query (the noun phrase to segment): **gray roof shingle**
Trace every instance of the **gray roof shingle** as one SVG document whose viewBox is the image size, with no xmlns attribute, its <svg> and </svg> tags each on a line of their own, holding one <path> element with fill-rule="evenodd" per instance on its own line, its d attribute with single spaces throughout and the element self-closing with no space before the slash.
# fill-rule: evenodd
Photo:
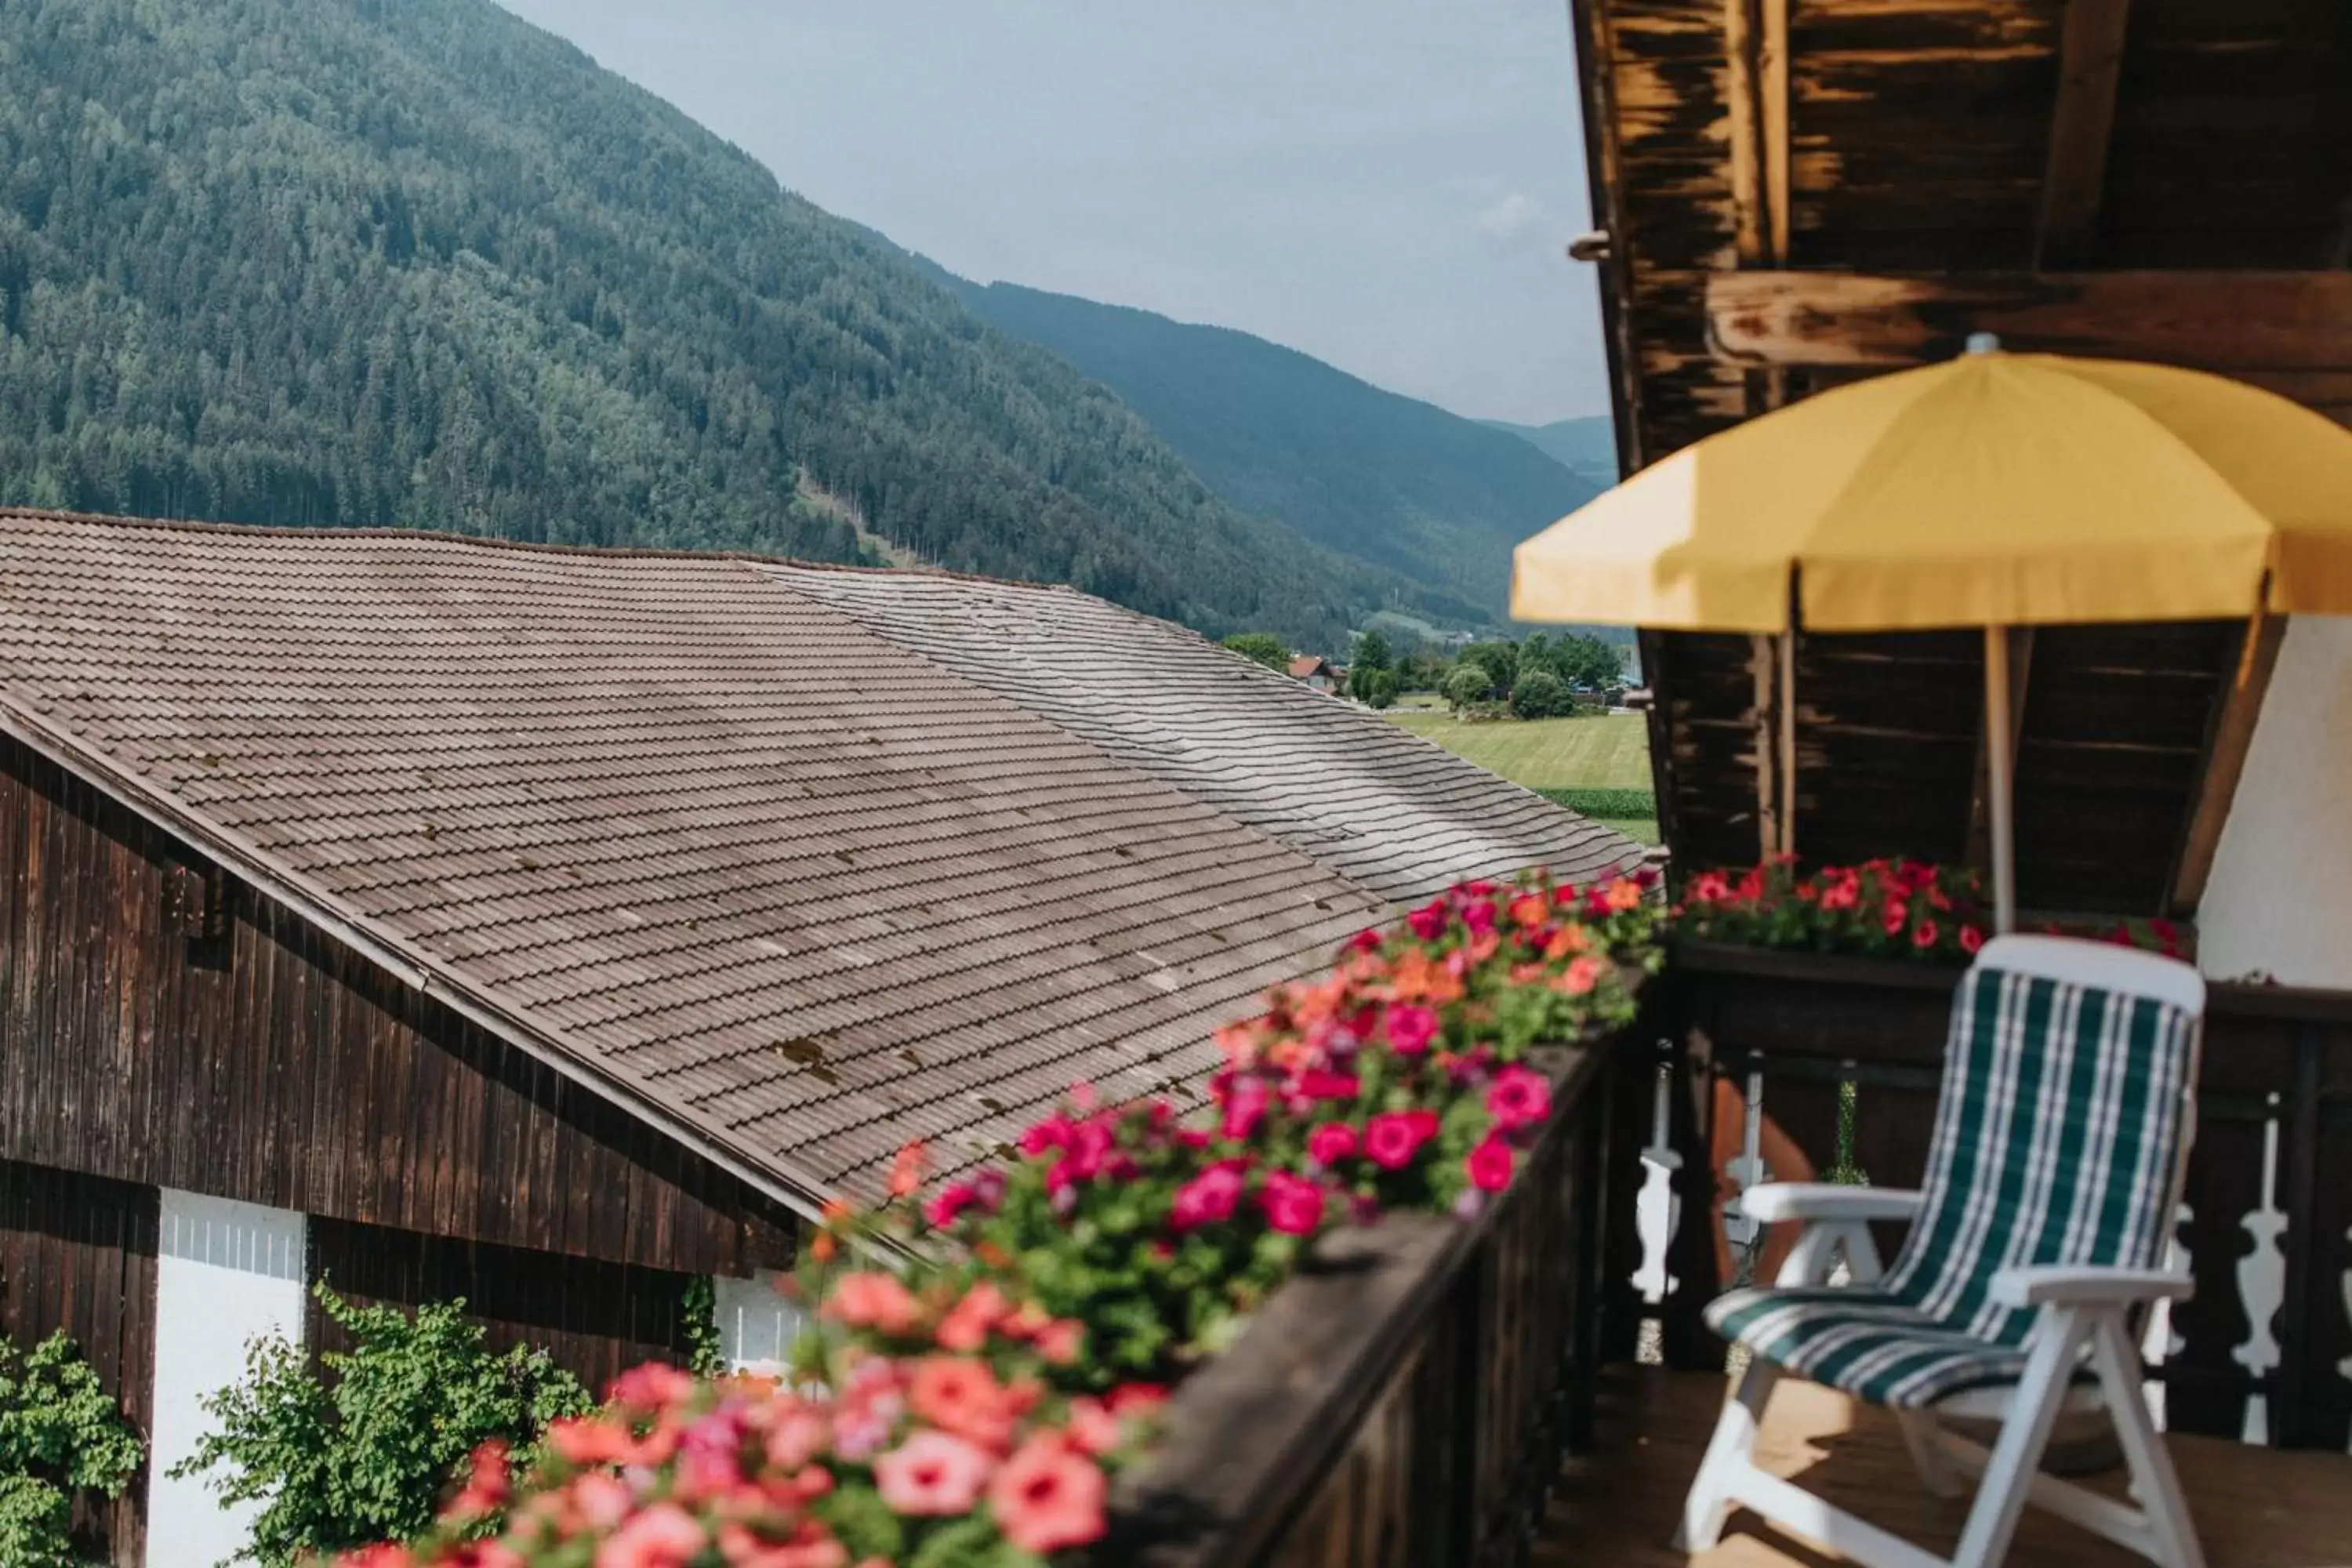
<svg viewBox="0 0 2352 1568">
<path fill-rule="evenodd" d="M 264 884 L 415 963 L 445 986 L 686 1136 L 810 1196 L 867 1191 L 905 1139 L 931 1138 L 953 1164 L 997 1144 L 1080 1077 L 1123 1095 L 1195 1078 L 1215 1063 L 1208 1033 L 1269 984 L 1309 970 L 1394 897 L 1597 843 L 1594 829 L 1520 791 L 1480 791 L 1440 753 L 1367 714 L 1318 727 L 1290 710 L 1348 710 L 1271 674 L 1238 687 L 1192 671 L 1215 648 L 1074 594 L 937 577 L 803 571 L 737 558 L 530 548 L 413 533 L 234 529 L 0 511 L 0 721 L 198 837 Z M 1055 676 L 1082 645 L 1092 657 L 1185 670 L 1122 716 Z M 1184 717 L 1189 701 L 1264 701 L 1267 716 L 1213 726 Z M 1044 627 L 1021 659 L 982 656 L 1024 613 Z M 897 594 L 921 610 L 893 616 L 874 607 Z"/>
<path fill-rule="evenodd" d="M 1626 836 L 1568 811 L 1358 706 L 1336 701 L 1188 631 L 1068 588 L 953 576 L 793 564 L 761 568 L 778 580 L 852 616 L 877 635 L 1050 720 L 1104 752 L 1307 853 L 1358 885 L 1396 902 L 1419 901 L 1465 878 L 1502 877 L 1539 863 L 1577 880 L 1637 867 L 1644 850 Z"/>
</svg>

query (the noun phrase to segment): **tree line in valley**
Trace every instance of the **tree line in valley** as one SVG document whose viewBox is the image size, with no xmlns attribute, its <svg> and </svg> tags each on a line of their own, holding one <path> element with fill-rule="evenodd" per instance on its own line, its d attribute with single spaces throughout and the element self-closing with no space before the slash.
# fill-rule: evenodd
<svg viewBox="0 0 2352 1568">
<path fill-rule="evenodd" d="M 1423 645 L 1399 653 L 1381 631 L 1370 630 L 1358 635 L 1347 666 L 1343 692 L 1376 709 L 1391 708 L 1401 695 L 1415 692 L 1439 694 L 1458 715 L 1496 716 L 1505 712 L 1521 719 L 1560 717 L 1600 705 L 1610 693 L 1624 687 L 1627 650 L 1588 634 L 1537 632 L 1521 640 L 1497 639 L 1473 643 L 1451 654 Z M 1283 639 L 1268 632 L 1252 632 L 1227 637 L 1224 647 L 1270 668 L 1286 671 L 1295 655 Z"/>
</svg>

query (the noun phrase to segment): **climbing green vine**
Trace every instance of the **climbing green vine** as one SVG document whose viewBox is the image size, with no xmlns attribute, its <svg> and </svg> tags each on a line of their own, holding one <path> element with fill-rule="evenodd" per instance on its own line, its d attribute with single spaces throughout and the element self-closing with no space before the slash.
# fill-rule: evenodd
<svg viewBox="0 0 2352 1568">
<path fill-rule="evenodd" d="M 58 1332 L 26 1353 L 0 1339 L 0 1562 L 15 1568 L 76 1568 L 88 1560 L 70 1537 L 70 1516 L 75 1492 L 87 1490 L 110 1498 L 121 1496 L 143 1457 L 143 1446 L 71 1341 Z"/>
<path fill-rule="evenodd" d="M 716 1296 L 714 1280 L 703 1276 L 689 1277 L 683 1289 L 680 1308 L 680 1340 L 688 1369 L 698 1376 L 712 1377 L 728 1371 L 716 1317 Z"/>
</svg>

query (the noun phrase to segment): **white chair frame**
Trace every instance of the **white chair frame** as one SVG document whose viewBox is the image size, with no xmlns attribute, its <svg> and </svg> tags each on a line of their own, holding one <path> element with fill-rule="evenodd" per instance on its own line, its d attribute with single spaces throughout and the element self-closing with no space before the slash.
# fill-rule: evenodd
<svg viewBox="0 0 2352 1568">
<path fill-rule="evenodd" d="M 2028 1362 L 2016 1384 L 1956 1394 L 1929 1409 L 1895 1412 L 1920 1481 L 1933 1496 L 1958 1498 L 1969 1475 L 1982 1478 L 1954 1556 L 1944 1560 L 1759 1468 L 1752 1458 L 1760 1422 L 1782 1369 L 1756 1355 L 1738 1377 L 1686 1500 L 1675 1544 L 1691 1553 L 1714 1547 L 1735 1502 L 1871 1568 L 1993 1568 L 2004 1560 L 2028 1501 L 2169 1568 L 2204 1568 L 2204 1559 L 2169 1456 L 2146 1402 L 2131 1314 L 2147 1302 L 2189 1298 L 2194 1285 L 2187 1274 L 2093 1267 L 2010 1268 L 1995 1277 L 1992 1292 L 2004 1305 L 2039 1309 L 2027 1342 Z M 1869 1284 L 1883 1272 L 1868 1222 L 1914 1219 L 1923 1200 L 1917 1192 L 1810 1184 L 1763 1184 L 1747 1190 L 1741 1204 L 1759 1223 L 1797 1222 L 1806 1226 L 1775 1281 L 1782 1286 L 1827 1285 L 1842 1252 L 1853 1284 Z M 2121 947 L 2051 937 L 2004 936 L 1985 945 L 1976 964 L 2164 1001 L 2185 1009 L 2197 1030 L 2167 1214 L 2176 1213 L 2191 1140 L 2205 985 L 2190 966 Z M 2134 1508 L 2039 1471 L 2043 1452 L 2062 1409 L 2103 1408 L 2110 1413 L 2130 1475 Z M 1940 1416 L 1989 1417 L 2000 1423 L 2000 1436 L 1990 1451 L 1944 1426 Z M 2098 1379 L 2091 1387 L 2074 1383 L 2086 1356 Z"/>
</svg>

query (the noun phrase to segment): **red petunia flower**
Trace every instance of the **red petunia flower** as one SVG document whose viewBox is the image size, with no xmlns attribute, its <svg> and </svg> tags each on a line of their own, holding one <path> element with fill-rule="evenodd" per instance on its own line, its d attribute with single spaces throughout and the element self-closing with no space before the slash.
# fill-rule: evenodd
<svg viewBox="0 0 2352 1568">
<path fill-rule="evenodd" d="M 1293 1236 L 1311 1236 L 1320 1227 L 1326 1205 L 1326 1195 L 1320 1184 L 1289 1173 L 1277 1171 L 1268 1174 L 1259 1197 L 1273 1230 Z"/>
<path fill-rule="evenodd" d="M 1496 1136 L 1490 1135 L 1471 1151 L 1465 1161 L 1465 1167 L 1474 1184 L 1481 1191 L 1491 1193 L 1500 1192 L 1508 1185 L 1516 1163 L 1516 1154 L 1509 1145 Z"/>
<path fill-rule="evenodd" d="M 1360 1139 L 1355 1128 L 1345 1122 L 1331 1121 L 1319 1125 L 1308 1135 L 1307 1153 L 1317 1163 L 1327 1168 L 1355 1154 L 1360 1147 Z"/>
</svg>

